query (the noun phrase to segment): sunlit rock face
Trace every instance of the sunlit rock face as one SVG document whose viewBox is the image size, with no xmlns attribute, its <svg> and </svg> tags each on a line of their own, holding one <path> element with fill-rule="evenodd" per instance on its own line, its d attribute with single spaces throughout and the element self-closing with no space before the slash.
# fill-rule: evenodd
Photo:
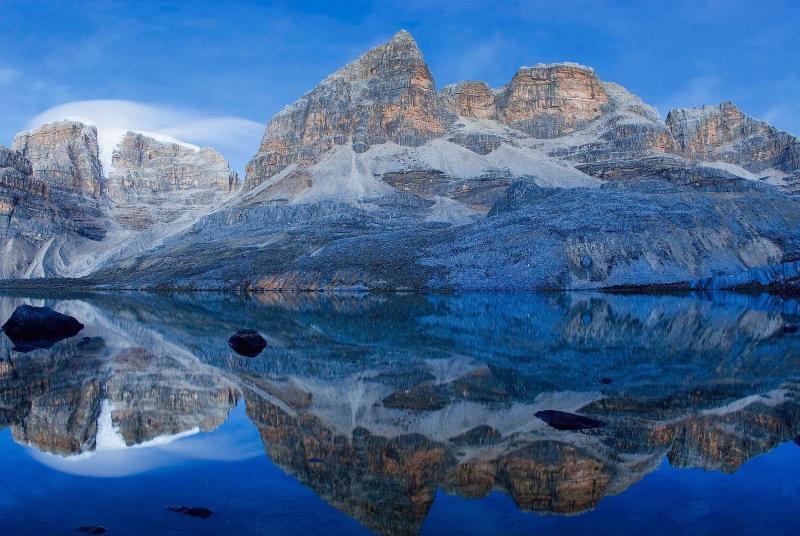
<svg viewBox="0 0 800 536">
<path fill-rule="evenodd" d="M 465 81 L 442 88 L 439 95 L 443 105 L 455 115 L 480 119 L 497 119 L 496 98 L 490 87 L 482 81 Z"/>
<path fill-rule="evenodd" d="M 687 158 L 699 160 L 726 162 L 739 165 L 753 172 L 761 172 L 770 168 L 789 173 L 800 169 L 800 143 L 795 137 L 776 129 L 767 123 L 749 117 L 730 102 L 725 102 L 718 105 L 689 109 L 676 109 L 669 112 L 667 122 L 676 140 L 678 151 Z"/>
<path fill-rule="evenodd" d="M 248 166 L 246 184 L 250 189 L 293 163 L 307 165 L 316 162 L 322 154 L 337 145 L 348 145 L 357 153 L 362 153 L 374 145 L 392 142 L 401 145 L 418 146 L 443 133 L 451 119 L 439 106 L 432 76 L 413 38 L 406 31 L 401 31 L 388 42 L 372 50 L 322 81 L 319 86 L 285 109 L 270 121 L 258 152 Z"/>
<path fill-rule="evenodd" d="M 570 133 L 601 115 L 608 103 L 608 96 L 601 82 L 593 70 L 573 64 L 553 64 L 522 68 L 515 74 L 510 83 L 498 92 L 496 105 L 498 114 L 501 121 L 530 135 L 535 138 L 554 138 Z"/>
<path fill-rule="evenodd" d="M 51 186 L 64 188 L 83 193 L 96 198 L 101 195 L 104 183 L 102 166 L 100 162 L 96 128 L 78 122 L 65 120 L 41 126 L 35 129 L 17 134 L 11 147 L 18 151 L 31 162 L 33 177 Z"/>
</svg>

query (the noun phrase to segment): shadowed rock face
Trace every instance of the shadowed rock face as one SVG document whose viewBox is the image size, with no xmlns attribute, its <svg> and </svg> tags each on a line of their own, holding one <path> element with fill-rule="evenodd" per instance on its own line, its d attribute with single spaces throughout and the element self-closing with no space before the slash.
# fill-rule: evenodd
<svg viewBox="0 0 800 536">
<path fill-rule="evenodd" d="M 81 191 L 71 186 L 75 181 L 67 181 L 67 185 L 58 181 L 55 174 L 34 176 L 34 167 L 22 153 L 0 146 L 0 253 L 0 278 L 46 277 L 60 275 L 59 267 L 77 250 L 88 251 L 95 242 L 104 239 L 109 223 L 103 219 L 99 200 L 87 196 Z M 39 136 L 25 138 L 28 149 L 32 149 Z"/>
<path fill-rule="evenodd" d="M 45 125 L 19 134 L 15 137 L 12 148 L 18 151 L 32 163 L 33 177 L 51 186 L 70 189 L 96 198 L 101 195 L 103 187 L 103 171 L 100 163 L 96 128 L 77 122 L 67 120 Z"/>
<path fill-rule="evenodd" d="M 246 185 L 251 188 L 293 163 L 307 165 L 316 162 L 322 154 L 337 145 L 349 144 L 356 153 L 362 153 L 372 145 L 393 142 L 401 145 L 418 146 L 444 132 L 451 119 L 439 105 L 432 77 L 413 38 L 402 30 L 387 43 L 372 50 L 350 64 L 326 78 L 319 86 L 285 109 L 270 121 L 258 152 L 248 166 Z"/>
<path fill-rule="evenodd" d="M 212 149 L 197 150 L 173 143 L 161 142 L 141 134 L 128 132 L 116 147 L 112 157 L 112 169 L 109 174 L 108 196 L 111 200 L 120 204 L 133 203 L 161 203 L 181 197 L 187 205 L 206 202 L 218 192 L 229 192 L 236 186 L 237 176 L 220 154 Z M 194 196 L 200 197 L 197 201 L 192 200 Z"/>
<path fill-rule="evenodd" d="M 691 109 L 677 109 L 670 111 L 666 121 L 676 139 L 678 151 L 689 159 L 712 161 L 716 160 L 739 165 L 753 172 L 760 172 L 770 168 L 789 173 L 800 170 L 800 143 L 795 137 L 780 131 L 765 122 L 754 119 L 746 115 L 729 101 L 718 105 Z"/>
<path fill-rule="evenodd" d="M 238 176 L 216 151 L 163 142 L 131 132 L 122 138 L 114 152 L 114 164 L 105 178 L 99 158 L 96 128 L 72 121 L 61 121 L 19 134 L 13 143 L 16 151 L 0 147 L 0 244 L 3 254 L 0 264 L 0 278 L 15 278 L 80 276 L 94 269 L 106 259 L 144 250 L 164 232 L 163 225 L 200 212 L 227 196 L 237 185 Z"/>
</svg>

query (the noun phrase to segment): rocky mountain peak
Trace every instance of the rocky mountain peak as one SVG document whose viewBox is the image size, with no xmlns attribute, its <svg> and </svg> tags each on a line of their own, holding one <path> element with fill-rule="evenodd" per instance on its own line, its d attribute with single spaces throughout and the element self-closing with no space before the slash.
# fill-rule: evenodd
<svg viewBox="0 0 800 536">
<path fill-rule="evenodd" d="M 720 161 L 739 165 L 750 171 L 758 172 L 772 168 L 785 173 L 790 173 L 800 168 L 800 144 L 797 138 L 779 130 L 765 122 L 753 118 L 744 113 L 731 102 L 725 102 L 715 105 L 707 105 L 696 108 L 683 108 L 671 110 L 668 115 L 666 121 L 675 139 L 678 151 L 687 158 L 695 160 Z"/>
<path fill-rule="evenodd" d="M 253 187 L 291 164 L 309 165 L 315 163 L 323 153 L 338 145 L 350 145 L 354 152 L 363 153 L 374 145 L 390 142 L 407 146 L 419 146 L 431 139 L 444 133 L 454 118 L 439 103 L 430 71 L 412 37 L 405 31 L 400 31 L 388 42 L 373 49 L 323 80 L 317 87 L 283 110 L 270 121 L 258 152 L 248 166 L 246 184 Z"/>
<path fill-rule="evenodd" d="M 496 100 L 493 91 L 484 81 L 463 81 L 458 83 L 444 87 L 439 94 L 441 101 L 446 108 L 457 115 L 479 119 L 497 119 Z"/>
<path fill-rule="evenodd" d="M 209 148 L 197 148 L 182 144 L 160 141 L 144 134 L 128 131 L 113 151 L 111 169 L 108 177 L 120 177 L 135 172 L 142 181 L 147 174 L 154 182 L 145 180 L 148 189 L 173 189 L 212 188 L 227 192 L 232 190 L 236 185 L 238 178 L 225 159 L 216 150 Z"/>
<path fill-rule="evenodd" d="M 51 186 L 71 189 L 95 197 L 100 197 L 103 185 L 103 170 L 100 162 L 96 128 L 76 121 L 66 120 L 44 125 L 17 135 L 11 147 L 18 151 L 32 163 L 33 177 Z"/>
<path fill-rule="evenodd" d="M 536 138 L 553 138 L 569 134 L 602 114 L 607 107 L 609 99 L 601 81 L 592 69 L 573 63 L 559 63 L 557 64 L 541 64 L 531 67 L 521 67 L 509 83 L 498 93 L 497 100 L 498 116 L 504 123 L 519 129 Z"/>
</svg>

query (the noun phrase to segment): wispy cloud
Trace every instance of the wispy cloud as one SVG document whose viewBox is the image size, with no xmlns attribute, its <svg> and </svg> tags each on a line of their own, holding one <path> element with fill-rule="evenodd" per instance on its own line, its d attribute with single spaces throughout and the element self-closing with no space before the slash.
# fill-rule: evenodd
<svg viewBox="0 0 800 536">
<path fill-rule="evenodd" d="M 657 104 L 656 107 L 662 115 L 666 115 L 671 109 L 676 108 L 698 107 L 707 104 L 718 104 L 719 102 L 732 99 L 731 95 L 726 95 L 723 89 L 723 85 L 718 78 L 710 76 L 701 76 L 690 79 L 683 87 Z"/>
<path fill-rule="evenodd" d="M 9 68 L 4 68 L 0 67 L 0 87 L 4 86 L 11 83 L 21 76 L 21 73 L 17 70 Z"/>
<path fill-rule="evenodd" d="M 123 100 L 87 100 L 66 103 L 49 109 L 33 117 L 28 123 L 29 128 L 60 120 L 69 119 L 97 126 L 99 131 L 110 132 L 124 132 L 130 130 L 157 134 L 200 146 L 213 147 L 223 154 L 240 173 L 257 148 L 265 126 L 255 121 L 235 116 L 214 116 L 196 111 L 176 109 L 166 106 Z"/>
</svg>

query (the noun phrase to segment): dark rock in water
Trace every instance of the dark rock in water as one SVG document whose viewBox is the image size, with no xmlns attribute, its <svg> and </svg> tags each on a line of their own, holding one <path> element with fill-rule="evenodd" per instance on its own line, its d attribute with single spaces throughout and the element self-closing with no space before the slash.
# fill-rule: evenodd
<svg viewBox="0 0 800 536">
<path fill-rule="evenodd" d="M 502 435 L 493 427 L 486 425 L 480 425 L 449 439 L 451 442 L 459 446 L 473 446 L 490 445 L 498 443 L 502 440 Z"/>
<path fill-rule="evenodd" d="M 82 526 L 75 528 L 75 531 L 93 535 L 102 534 L 107 532 L 107 529 L 105 527 L 97 525 L 91 525 L 87 526 Z"/>
<path fill-rule="evenodd" d="M 796 445 L 800 446 L 800 434 L 793 439 L 793 440 Z"/>
<path fill-rule="evenodd" d="M 545 422 L 552 427 L 561 430 L 567 430 L 571 431 L 597 428 L 605 426 L 605 423 L 588 417 L 556 410 L 544 410 L 535 413 L 535 416 Z"/>
<path fill-rule="evenodd" d="M 783 326 L 783 332 L 787 334 L 792 334 L 797 332 L 798 330 L 798 326 L 793 324 L 788 324 L 788 323 Z"/>
<path fill-rule="evenodd" d="M 59 341 L 74 336 L 85 327 L 78 320 L 72 317 L 55 311 L 47 307 L 36 307 L 28 305 L 20 305 L 3 326 L 3 330 L 15 345 L 14 351 L 26 352 L 38 348 L 49 348 Z"/>
<path fill-rule="evenodd" d="M 245 329 L 239 331 L 228 340 L 228 345 L 238 354 L 248 357 L 255 357 L 261 353 L 267 345 L 266 341 L 259 333 L 254 330 Z"/>
<path fill-rule="evenodd" d="M 166 509 L 172 512 L 179 513 L 183 515 L 205 519 L 210 517 L 213 513 L 210 509 L 202 507 L 174 506 L 170 506 L 166 508 Z"/>
<path fill-rule="evenodd" d="M 600 382 L 605 385 L 611 384 L 613 380 L 609 378 L 604 378 L 601 378 Z"/>
</svg>

